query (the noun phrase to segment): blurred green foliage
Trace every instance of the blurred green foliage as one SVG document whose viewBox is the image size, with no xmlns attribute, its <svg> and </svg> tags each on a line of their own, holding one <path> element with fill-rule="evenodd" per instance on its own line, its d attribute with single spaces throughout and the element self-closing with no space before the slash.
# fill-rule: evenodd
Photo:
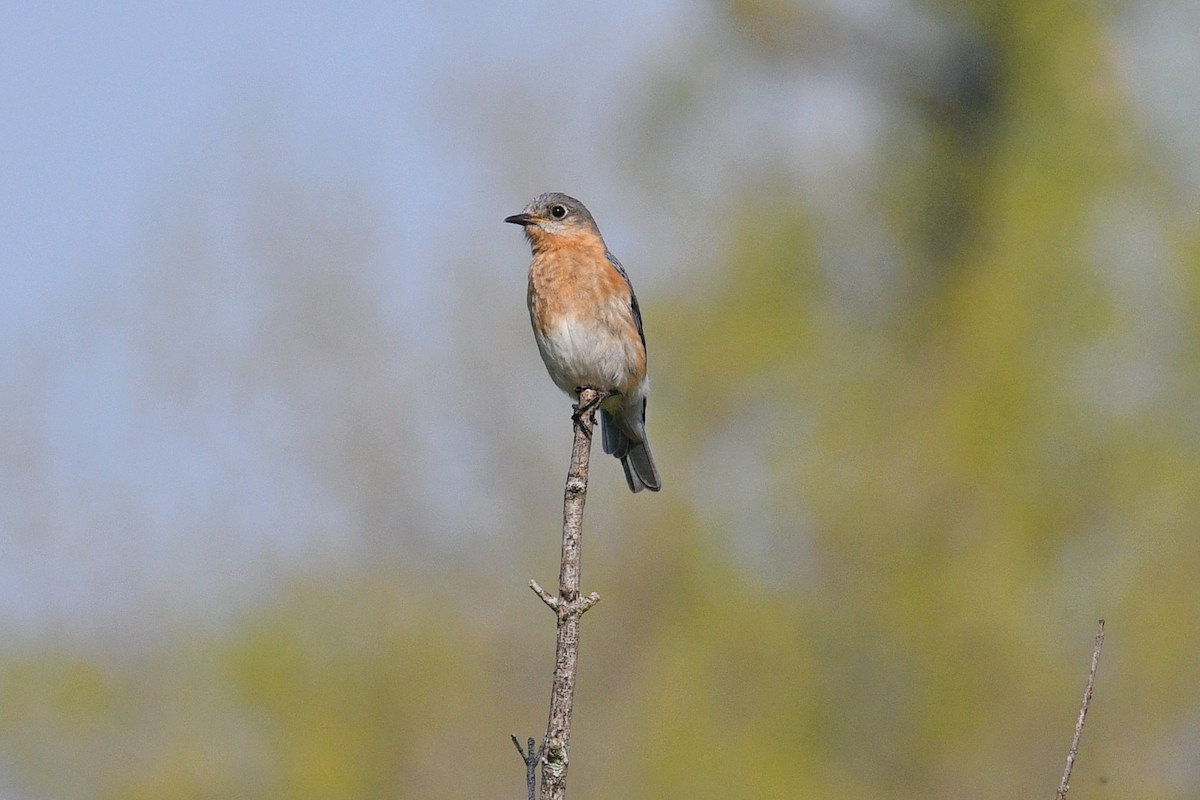
<svg viewBox="0 0 1200 800">
<path fill-rule="evenodd" d="M 606 598 L 585 623 L 571 782 L 573 798 L 1050 797 L 1056 787 L 1082 689 L 1096 619 L 1107 617 L 1109 637 L 1071 797 L 1188 798 L 1200 793 L 1194 754 L 1200 743 L 1200 465 L 1197 234 L 1172 211 L 1169 180 L 1152 166 L 1116 77 L 1101 3 L 929 3 L 919 12 L 954 33 L 931 69 L 884 74 L 878 86 L 898 112 L 882 158 L 869 175 L 865 206 L 883 231 L 865 244 L 886 268 L 865 279 L 879 296 L 840 283 L 857 250 L 838 244 L 834 223 L 804 200 L 822 188 L 754 179 L 731 191 L 719 215 L 730 231 L 717 277 L 681 299 L 644 298 L 655 374 L 652 424 L 671 491 L 614 509 L 589 508 L 588 582 Z M 520 797 L 522 770 L 507 735 L 541 735 L 551 666 L 551 620 L 518 586 L 536 566 L 519 557 L 510 575 L 464 566 L 330 570 L 299 578 L 228 627 L 134 649 L 127 658 L 39 648 L 0 659 L 0 737 L 5 771 L 33 797 L 175 798 Z M 720 18 L 744 51 L 778 74 L 797 70 L 827 21 L 798 2 L 730 2 Z M 549 548 L 554 537 L 540 508 L 520 546 Z"/>
</svg>

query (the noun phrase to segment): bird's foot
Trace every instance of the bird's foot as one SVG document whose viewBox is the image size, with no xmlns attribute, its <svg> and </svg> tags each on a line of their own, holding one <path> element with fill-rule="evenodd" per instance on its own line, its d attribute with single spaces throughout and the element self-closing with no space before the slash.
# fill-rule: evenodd
<svg viewBox="0 0 1200 800">
<path fill-rule="evenodd" d="M 573 405 L 574 411 L 571 418 L 576 429 L 582 430 L 586 437 L 590 440 L 592 435 L 592 427 L 584 423 L 584 417 L 592 413 L 606 399 L 614 393 L 591 388 L 595 395 L 586 403 L 580 402 Z M 589 387 L 578 387 L 575 392 L 580 395 Z"/>
</svg>

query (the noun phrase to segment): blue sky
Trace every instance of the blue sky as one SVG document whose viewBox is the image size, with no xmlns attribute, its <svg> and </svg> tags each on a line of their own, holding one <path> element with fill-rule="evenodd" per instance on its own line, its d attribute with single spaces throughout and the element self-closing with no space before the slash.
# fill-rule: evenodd
<svg viewBox="0 0 1200 800">
<path fill-rule="evenodd" d="M 339 149 L 365 151 L 391 168 L 399 212 L 412 211 L 415 199 L 446 194 L 446 208 L 457 204 L 454 196 L 483 189 L 454 146 L 484 131 L 455 116 L 464 97 L 445 97 L 446 91 L 524 82 L 529 92 L 563 102 L 577 125 L 590 104 L 600 116 L 613 101 L 630 59 L 645 58 L 649 40 L 664 33 L 675 12 L 667 4 L 605 4 L 603 10 L 570 8 L 568 4 L 285 4 L 219 3 L 5 4 L 0 15 L 0 151 L 5 176 L 0 234 L 12 288 L 0 301 L 6 326 L 35 323 L 51 298 L 59 296 L 99 262 L 118 257 L 136 230 L 145 209 L 176 171 L 241 114 L 263 103 L 279 103 L 291 128 L 289 136 L 310 139 L 326 159 Z M 519 124 L 523 109 L 511 108 L 513 125 Z"/>
<path fill-rule="evenodd" d="M 186 515 L 220 465 L 138 404 L 137 372 L 124 335 L 103 327 L 110 309 L 136 309 L 138 270 L 181 216 L 199 183 L 218 206 L 236 176 L 215 176 L 214 167 L 251 142 L 313 186 L 360 183 L 379 195 L 371 200 L 384 214 L 394 314 L 402 318 L 429 314 L 446 301 L 442 274 L 450 264 L 488 252 L 511 274 L 519 287 L 527 251 L 518 233 L 500 221 L 538 191 L 569 188 L 602 203 L 614 194 L 596 146 L 610 134 L 615 110 L 644 65 L 669 55 L 669 44 L 704 16 L 665 2 L 602 5 L 443 2 L 439 4 L 118 3 L 6 4 L 0 7 L 0 247 L 4 278 L 0 309 L 0 397 L 32 400 L 10 414 L 0 440 L 29 458 L 12 457 L 0 528 L 6 556 L 0 564 L 0 607 L 15 621 L 98 613 L 130 592 L 149 564 L 189 558 L 177 540 L 156 533 L 152 522 L 187 537 Z M 138 505 L 153 528 L 130 531 L 95 510 Z M 208 447 L 235 452 L 237 444 L 215 434 Z M 129 442 L 138 429 L 149 429 L 152 448 Z M 42 520 L 33 492 L 54 509 L 52 521 Z M 610 215 L 608 231 L 627 229 L 629 221 Z M 511 305 L 523 314 L 519 288 Z M 124 486 L 136 496 L 114 497 Z"/>
<path fill-rule="evenodd" d="M 143 262 L 185 213 L 199 185 L 208 203 L 239 202 L 230 188 L 255 147 L 316 192 L 345 183 L 367 187 L 387 235 L 388 306 L 416 337 L 431 336 L 428 318 L 456 301 L 446 271 L 464 263 L 489 275 L 511 295 L 511 319 L 521 323 L 525 247 L 518 233 L 499 221 L 541 190 L 568 190 L 586 200 L 635 280 L 644 305 L 669 285 L 667 270 L 694 263 L 716 249 L 695 230 L 687 238 L 664 235 L 663 228 L 718 197 L 726 181 L 703 147 L 752 152 L 767 126 L 778 125 L 800 170 L 835 178 L 870 151 L 874 103 L 837 75 L 750 87 L 727 84 L 707 112 L 712 126 L 673 146 L 690 195 L 654 218 L 637 202 L 631 139 L 621 139 L 622 114 L 644 101 L 646 78 L 698 63 L 685 47 L 704 38 L 712 6 L 657 0 L 637 3 L 335 3 L 2 4 L 0 13 L 0 400 L 35 398 L 0 418 L 0 442 L 16 472 L 0 482 L 0 616 L 29 621 L 93 609 L 99 597 L 120 599 L 134 577 L 165 558 L 187 563 L 187 514 L 207 501 L 212 474 L 238 453 L 229 431 L 217 431 L 201 450 L 179 430 L 139 409 L 126 341 L 97 322 L 113 307 L 137 312 L 134 262 Z M 1126 14 L 1116 27 L 1118 58 L 1146 127 L 1158 138 L 1170 170 L 1182 166 L 1185 197 L 1196 197 L 1198 94 L 1189 90 L 1200 45 L 1193 4 L 1149 5 Z M 121 517 L 93 520 L 88 510 L 114 505 L 112 475 L 123 476 L 150 528 L 123 532 Z M 244 530 L 260 530 L 275 508 L 242 508 Z M 531 343 L 521 337 L 522 369 L 535 376 L 539 367 Z M 42 491 L 58 517 L 47 523 L 29 493 Z M 130 432 L 148 426 L 153 441 L 141 451 L 129 444 Z M 549 389 L 536 396 L 544 409 L 561 400 Z M 727 80 L 711 63 L 700 80 Z M 185 573 L 165 572 L 167 586 L 184 583 Z M 655 248 L 673 247 L 673 259 L 654 259 Z M 869 15 L 873 0 L 858 0 L 853 7 Z M 726 157 L 725 170 L 745 166 Z"/>
</svg>

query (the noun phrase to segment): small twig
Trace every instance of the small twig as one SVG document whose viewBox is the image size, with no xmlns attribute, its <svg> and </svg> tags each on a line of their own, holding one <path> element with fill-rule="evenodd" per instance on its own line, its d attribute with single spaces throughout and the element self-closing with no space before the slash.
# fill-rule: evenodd
<svg viewBox="0 0 1200 800">
<path fill-rule="evenodd" d="M 535 580 L 531 579 L 529 583 L 530 587 L 542 600 L 551 610 L 557 611 L 558 607 L 558 599 L 553 596 L 548 592 Z"/>
<path fill-rule="evenodd" d="M 600 595 L 596 592 L 592 592 L 588 595 L 580 598 L 579 605 L 579 612 L 580 616 L 589 610 L 592 606 L 600 601 Z"/>
<path fill-rule="evenodd" d="M 535 740 L 532 736 L 527 739 L 527 745 L 528 751 L 524 750 L 516 736 L 512 733 L 511 738 L 513 743 L 525 764 L 528 795 L 528 800 L 536 800 L 536 767 L 542 756 L 543 748 L 539 747 L 535 749 Z"/>
<path fill-rule="evenodd" d="M 552 595 L 532 578 L 529 583 L 531 589 L 551 610 L 558 611 L 561 606 L 567 614 L 575 613 L 576 609 L 579 616 L 585 613 L 594 605 L 600 601 L 600 596 L 596 591 L 564 605 L 561 599 Z"/>
<path fill-rule="evenodd" d="M 1087 682 L 1071 745 L 1068 754 L 1064 771 L 1055 800 L 1065 800 L 1069 789 L 1069 782 L 1077 753 L 1086 715 L 1092 698 L 1095 680 L 1100 654 L 1104 639 L 1104 633 L 1105 621 L 1101 619 L 1098 627 Z"/>
</svg>

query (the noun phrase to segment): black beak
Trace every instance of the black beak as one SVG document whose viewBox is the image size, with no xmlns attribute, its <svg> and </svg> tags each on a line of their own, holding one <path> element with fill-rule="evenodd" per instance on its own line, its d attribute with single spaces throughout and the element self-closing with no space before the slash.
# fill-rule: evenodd
<svg viewBox="0 0 1200 800">
<path fill-rule="evenodd" d="M 525 226 L 532 224 L 535 220 L 530 214 L 524 213 L 507 216 L 504 220 L 507 223 L 515 224 Z"/>
</svg>

